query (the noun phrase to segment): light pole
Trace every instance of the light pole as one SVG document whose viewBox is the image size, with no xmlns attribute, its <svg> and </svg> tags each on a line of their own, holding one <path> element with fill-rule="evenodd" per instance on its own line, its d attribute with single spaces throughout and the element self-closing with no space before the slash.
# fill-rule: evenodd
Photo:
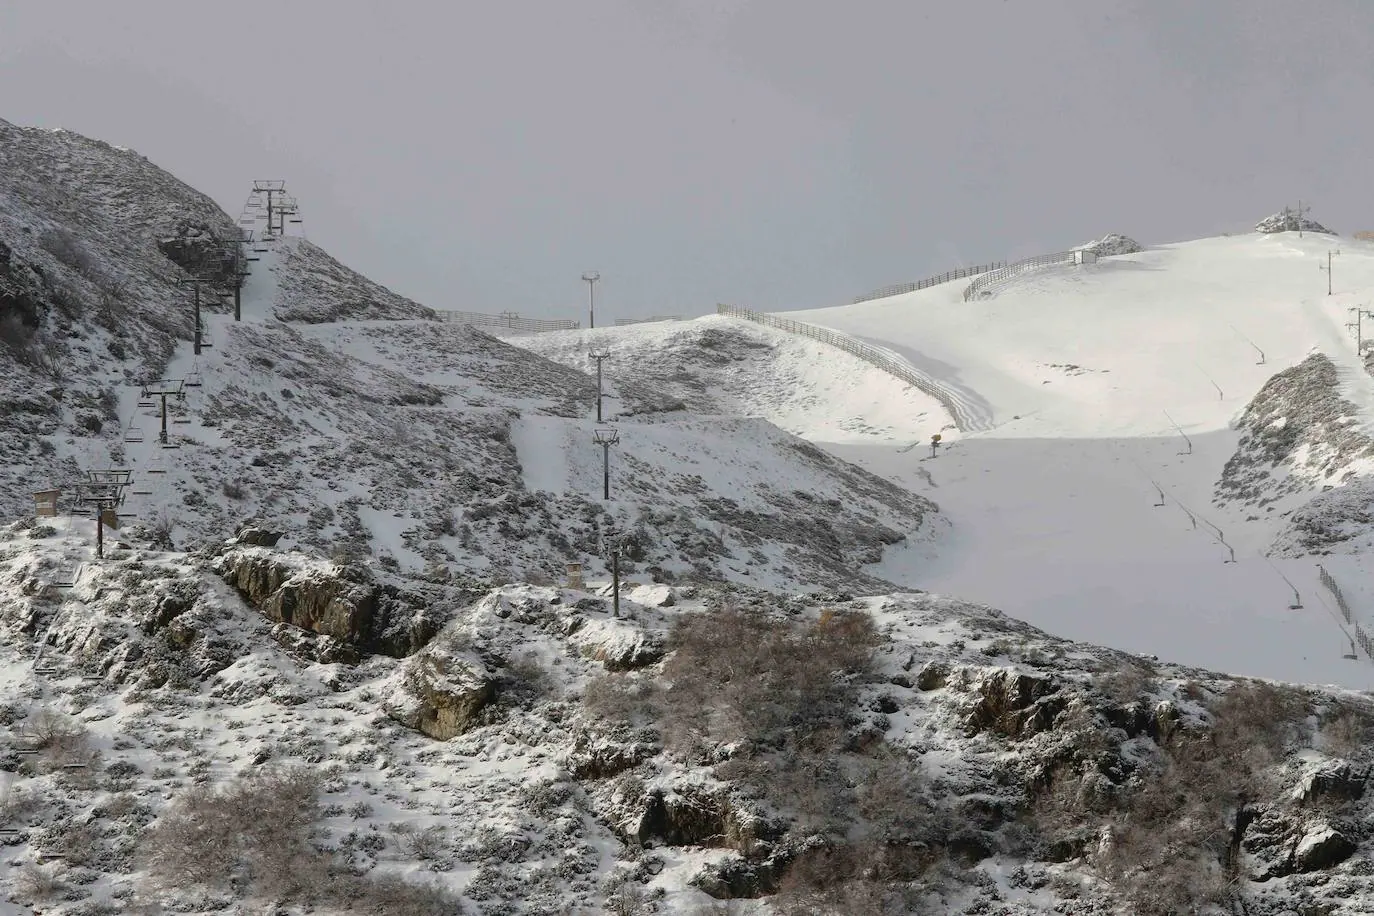
<svg viewBox="0 0 1374 916">
<path fill-rule="evenodd" d="M 589 328 L 594 329 L 595 325 L 594 320 L 594 285 L 600 278 L 599 272 L 594 271 L 590 271 L 582 274 L 582 279 L 588 283 L 589 287 Z"/>
<path fill-rule="evenodd" d="M 589 357 L 597 362 L 597 384 L 598 392 L 596 406 L 596 419 L 598 423 L 602 422 L 603 384 L 603 361 L 611 356 L 609 351 L 603 348 L 589 352 Z"/>
<path fill-rule="evenodd" d="M 606 546 L 610 556 L 613 579 L 613 617 L 619 618 L 620 600 L 619 590 L 620 586 L 620 558 L 623 546 L 623 540 L 621 536 L 613 532 L 608 532 L 606 536 Z"/>
<path fill-rule="evenodd" d="M 1349 312 L 1353 312 L 1356 319 L 1352 322 L 1347 322 L 1346 327 L 1355 329 L 1356 339 L 1356 352 L 1357 356 L 1362 354 L 1363 350 L 1362 325 L 1362 318 L 1367 317 L 1374 318 L 1374 312 L 1356 306 L 1347 308 Z"/>
<path fill-rule="evenodd" d="M 611 446 L 618 444 L 619 440 L 618 430 L 612 429 L 597 429 L 594 433 L 594 441 L 603 448 L 603 500 L 609 500 L 609 450 Z"/>
<path fill-rule="evenodd" d="M 1332 295 L 1332 260 L 1333 254 L 1339 257 L 1340 253 L 1339 249 L 1335 251 L 1328 250 L 1327 255 L 1327 261 L 1325 269 L 1328 275 L 1328 296 Z M 1320 263 L 1318 268 L 1321 269 Z"/>
</svg>

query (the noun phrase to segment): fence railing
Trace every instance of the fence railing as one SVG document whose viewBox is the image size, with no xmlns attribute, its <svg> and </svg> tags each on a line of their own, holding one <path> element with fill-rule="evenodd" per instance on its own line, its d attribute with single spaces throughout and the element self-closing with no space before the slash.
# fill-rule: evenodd
<svg viewBox="0 0 1374 916">
<path fill-rule="evenodd" d="M 648 323 L 674 321 L 678 321 L 682 320 L 680 315 L 665 315 L 643 318 L 623 318 L 615 319 L 614 324 L 617 326 L 623 326 L 641 323 Z"/>
<path fill-rule="evenodd" d="M 457 311 L 436 310 L 437 320 L 470 325 L 478 327 L 530 332 L 541 332 L 576 329 L 580 327 L 579 321 L 573 320 L 521 318 L 518 314 L 511 312 L 495 315 Z"/>
<path fill-rule="evenodd" d="M 963 296 L 964 301 L 970 301 L 985 292 L 990 292 L 1001 284 L 1007 282 L 1025 272 L 1042 267 L 1075 262 L 1075 253 L 1073 249 L 1034 257 L 1015 262 L 981 274 L 965 290 Z"/>
<path fill-rule="evenodd" d="M 928 377 L 916 372 L 909 364 L 854 337 L 830 329 L 733 306 L 721 304 L 717 308 L 718 314 L 744 319 L 823 342 L 841 349 L 909 384 L 940 402 L 950 415 L 960 430 L 967 430 L 976 426 L 976 422 L 964 405 L 952 396 L 950 392 Z"/>
<path fill-rule="evenodd" d="M 855 298 L 852 304 L 909 293 L 955 280 L 974 276 L 1007 266 L 1005 260 L 989 264 L 966 268 L 962 268 L 912 283 L 897 284 L 881 288 Z"/>
<path fill-rule="evenodd" d="M 1339 585 L 1325 568 L 1318 563 L 1319 576 L 1321 583 L 1333 596 L 1341 613 L 1347 624 L 1353 626 L 1355 633 L 1355 640 L 1368 658 L 1374 659 L 1374 643 L 1355 619 L 1352 611 Z"/>
</svg>

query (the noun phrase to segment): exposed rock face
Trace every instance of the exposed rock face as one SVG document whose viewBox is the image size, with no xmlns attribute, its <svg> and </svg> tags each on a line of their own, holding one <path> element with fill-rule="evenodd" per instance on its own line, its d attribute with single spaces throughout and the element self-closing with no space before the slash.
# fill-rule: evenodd
<svg viewBox="0 0 1374 916">
<path fill-rule="evenodd" d="M 476 655 L 458 650 L 453 640 L 444 645 L 432 644 L 408 660 L 402 673 L 399 689 L 388 700 L 385 707 L 388 714 L 403 724 L 438 740 L 446 740 L 461 734 L 480 724 L 479 712 L 496 696 L 496 682 Z"/>
<path fill-rule="evenodd" d="M 1367 480 L 1358 476 L 1358 466 L 1374 454 L 1374 442 L 1349 419 L 1359 414 L 1356 406 L 1341 396 L 1339 370 L 1328 356 L 1316 354 L 1270 378 L 1236 422 L 1242 433 L 1235 454 L 1228 460 L 1216 485 L 1215 499 L 1219 504 L 1236 503 L 1269 513 L 1288 511 L 1291 529 L 1283 534 L 1276 546 L 1290 555 L 1326 550 L 1366 532 L 1374 516 L 1374 498 Z"/>
<path fill-rule="evenodd" d="M 241 268 L 240 254 L 237 246 L 227 246 L 217 238 L 210 224 L 203 220 L 183 220 L 174 234 L 158 241 L 158 248 L 172 261 L 189 272 L 199 276 L 211 278 L 212 282 L 231 283 Z"/>
<path fill-rule="evenodd" d="M 1100 239 L 1082 246 L 1078 246 L 1076 250 L 1090 251 L 1100 257 L 1134 253 L 1143 251 L 1144 247 L 1134 240 L 1121 234 L 1111 233 Z"/>
<path fill-rule="evenodd" d="M 988 730 L 1013 739 L 1027 738 L 1051 728 L 1055 717 L 1067 704 L 1064 698 L 1055 696 L 1059 691 L 1059 686 L 1049 679 L 1009 670 L 999 670 L 990 675 L 981 685 L 978 701 L 967 717 L 967 730 L 970 735 Z"/>
<path fill-rule="evenodd" d="M 1322 826 L 1308 832 L 1299 842 L 1296 849 L 1294 859 L 1296 870 L 1303 873 L 1331 868 L 1348 858 L 1356 850 L 1356 844 L 1336 829 L 1328 826 Z"/>
<path fill-rule="evenodd" d="M 273 621 L 290 624 L 335 639 L 361 653 L 405 657 L 417 651 L 438 631 L 438 621 L 426 614 L 420 597 L 371 580 L 365 571 L 352 567 L 334 568 L 289 562 L 284 556 L 263 549 L 231 550 L 214 560 L 211 568 L 242 595 L 247 602 Z"/>
<path fill-rule="evenodd" d="M 1340 762 L 1313 769 L 1304 776 L 1295 793 L 1298 800 L 1305 804 L 1313 804 L 1328 800 L 1341 801 L 1354 801 L 1362 798 L 1371 775 L 1370 770 L 1357 768 L 1348 763 Z"/>
<path fill-rule="evenodd" d="M 1266 234 L 1270 234 L 1288 231 L 1306 231 L 1327 234 L 1335 234 L 1315 221 L 1286 209 L 1260 220 L 1255 227 L 1255 231 Z"/>
<path fill-rule="evenodd" d="M 251 524 L 246 524 L 239 529 L 234 539 L 234 543 L 247 546 L 275 547 L 282 537 L 282 533 L 269 531 Z"/>
</svg>

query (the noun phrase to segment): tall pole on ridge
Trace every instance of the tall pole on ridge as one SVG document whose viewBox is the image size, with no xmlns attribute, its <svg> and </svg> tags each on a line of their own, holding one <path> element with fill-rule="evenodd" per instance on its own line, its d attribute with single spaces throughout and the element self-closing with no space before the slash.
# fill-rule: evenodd
<svg viewBox="0 0 1374 916">
<path fill-rule="evenodd" d="M 613 429 L 597 429 L 594 433 L 594 441 L 603 448 L 603 499 L 609 501 L 609 450 L 611 446 L 618 444 L 619 440 L 618 430 Z"/>
<path fill-rule="evenodd" d="M 600 278 L 599 272 L 594 271 L 590 271 L 582 274 L 582 279 L 588 283 L 589 289 L 589 328 L 594 329 L 595 325 L 594 318 L 594 285 Z"/>
<path fill-rule="evenodd" d="M 603 390 L 603 361 L 611 356 L 609 351 L 604 349 L 590 351 L 589 356 L 597 362 L 597 386 L 596 419 L 598 423 L 603 422 L 602 407 L 604 397 Z"/>
</svg>

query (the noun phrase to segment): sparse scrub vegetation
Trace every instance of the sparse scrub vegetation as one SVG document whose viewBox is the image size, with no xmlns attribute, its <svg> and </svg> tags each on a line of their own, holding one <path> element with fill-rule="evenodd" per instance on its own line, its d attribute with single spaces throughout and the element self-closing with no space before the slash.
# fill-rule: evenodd
<svg viewBox="0 0 1374 916">
<path fill-rule="evenodd" d="M 333 906 L 385 916 L 446 916 L 463 912 L 458 902 L 440 890 L 385 876 L 356 876 L 310 842 L 321 813 L 317 777 L 309 770 L 262 772 L 218 788 L 197 785 L 183 792 L 145 835 L 140 850 L 151 876 L 165 887 L 196 885 L 215 890 L 239 889 L 249 895 L 281 901 Z"/>
<path fill-rule="evenodd" d="M 1374 737 L 1374 711 L 1362 706 L 1342 705 L 1329 714 L 1321 724 L 1320 732 L 1326 747 L 1334 755 L 1353 759 L 1368 754 L 1370 742 Z"/>
<path fill-rule="evenodd" d="M 1184 730 L 1158 750 L 1156 763 L 1127 786 L 1115 785 L 1093 766 L 1080 773 L 1066 769 L 1036 795 L 1033 802 L 1035 822 L 1047 847 L 1063 850 L 1053 858 L 1072 857 L 1097 850 L 1093 857 L 1132 911 L 1143 916 L 1170 916 L 1228 902 L 1236 894 L 1240 838 L 1249 821 L 1248 806 L 1276 792 L 1275 766 L 1301 736 L 1301 724 L 1308 711 L 1299 691 L 1261 682 L 1240 683 L 1209 704 L 1210 728 Z"/>
</svg>

